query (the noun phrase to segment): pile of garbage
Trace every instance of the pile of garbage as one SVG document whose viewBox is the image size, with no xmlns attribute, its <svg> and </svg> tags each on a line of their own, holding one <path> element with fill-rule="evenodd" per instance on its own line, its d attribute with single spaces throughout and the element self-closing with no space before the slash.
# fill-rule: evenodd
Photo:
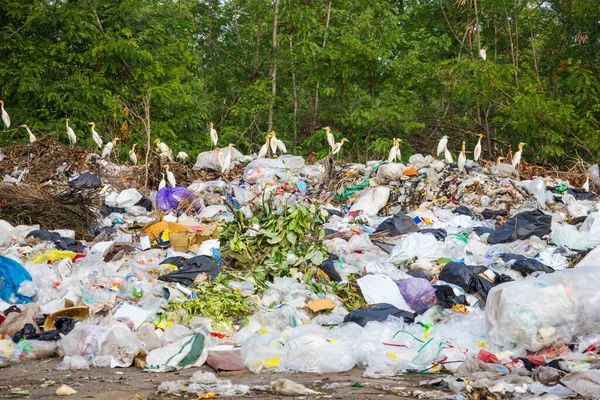
<svg viewBox="0 0 600 400">
<path fill-rule="evenodd" d="M 445 374 L 423 383 L 438 388 L 437 398 L 457 398 L 457 394 L 483 390 L 496 394 L 600 397 L 600 304 L 597 289 L 600 285 L 600 216 L 596 194 L 556 177 L 542 176 L 519 180 L 519 172 L 509 165 L 481 165 L 467 160 L 465 173 L 431 156 L 413 155 L 407 164 L 380 162 L 336 165 L 332 174 L 325 162 L 309 166 L 301 156 L 284 155 L 271 159 L 245 156 L 233 149 L 231 169 L 221 174 L 214 151 L 200 154 L 194 167 L 180 166 L 171 170 L 197 179 L 187 185 L 148 190 L 118 177 L 139 175 L 142 167 L 117 165 L 87 154 L 84 161 L 47 171 L 48 179 L 25 180 L 27 165 L 16 165 L 0 185 L 0 253 L 0 366 L 55 356 L 63 358 L 57 369 L 72 370 L 100 367 L 138 367 L 150 372 L 167 372 L 207 365 L 218 371 L 335 373 L 362 367 L 367 377 L 393 376 L 401 373 Z M 158 392 L 238 396 L 254 389 L 200 370 L 187 382 L 164 380 Z M 600 185 L 597 164 L 587 170 L 593 186 Z M 272 384 L 287 388 L 295 383 L 283 380 Z"/>
</svg>

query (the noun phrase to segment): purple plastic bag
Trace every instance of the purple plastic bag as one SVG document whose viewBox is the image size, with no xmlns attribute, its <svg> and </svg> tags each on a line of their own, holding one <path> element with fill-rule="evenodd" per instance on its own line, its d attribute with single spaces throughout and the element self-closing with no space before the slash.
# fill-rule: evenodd
<svg viewBox="0 0 600 400">
<path fill-rule="evenodd" d="M 419 313 L 423 313 L 432 306 L 433 306 L 436 300 L 435 290 L 431 284 L 425 279 L 412 277 L 396 283 L 407 304 L 411 307 L 411 309 Z"/>
<path fill-rule="evenodd" d="M 156 205 L 164 211 L 169 211 L 178 207 L 182 201 L 187 202 L 189 206 L 193 207 L 195 211 L 199 211 L 201 207 L 195 194 L 186 188 L 182 187 L 164 187 L 163 189 L 159 190 L 156 196 Z"/>
</svg>

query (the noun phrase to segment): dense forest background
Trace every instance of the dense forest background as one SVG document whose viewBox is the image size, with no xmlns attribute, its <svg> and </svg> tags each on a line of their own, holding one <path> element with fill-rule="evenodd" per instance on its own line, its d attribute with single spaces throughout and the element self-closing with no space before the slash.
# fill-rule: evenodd
<svg viewBox="0 0 600 400">
<path fill-rule="evenodd" d="M 330 126 L 337 139 L 348 138 L 341 158 L 365 161 L 386 155 L 394 137 L 401 137 L 404 161 L 413 151 L 432 152 L 442 134 L 450 137 L 449 147 L 456 153 L 464 139 L 471 150 L 479 133 L 483 133 L 484 157 L 491 158 L 505 153 L 522 141 L 529 143 L 524 158 L 531 162 L 571 163 L 578 156 L 590 161 L 597 159 L 600 149 L 600 4 L 595 0 L 64 0 L 4 0 L 0 2 L 0 94 L 13 121 L 11 129 L 0 134 L 0 143 L 27 141 L 26 131 L 12 129 L 27 122 L 38 135 L 55 131 L 62 142 L 67 142 L 64 121 L 68 117 L 82 144 L 92 146 L 89 122 L 94 120 L 105 142 L 116 135 L 124 141 L 117 147 L 124 156 L 133 142 L 144 143 L 147 131 L 169 144 L 176 151 L 184 150 L 192 156 L 211 147 L 207 122 L 214 121 L 223 148 L 231 141 L 243 151 L 257 151 L 272 128 L 295 153 L 326 155 L 328 146 L 321 127 Z"/>
</svg>

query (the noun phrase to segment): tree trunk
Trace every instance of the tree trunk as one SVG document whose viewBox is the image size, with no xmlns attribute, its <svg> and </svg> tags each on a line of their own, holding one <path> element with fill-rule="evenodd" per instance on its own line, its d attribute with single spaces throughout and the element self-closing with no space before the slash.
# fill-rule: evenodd
<svg viewBox="0 0 600 400">
<path fill-rule="evenodd" d="M 297 92 L 295 72 L 295 68 L 293 48 L 292 38 L 290 35 L 290 40 L 289 44 L 290 48 L 291 64 L 292 82 L 293 90 L 293 100 L 294 104 L 293 117 L 293 129 L 294 133 L 293 140 L 293 147 L 295 151 L 297 144 L 297 113 L 298 107 Z"/>
<path fill-rule="evenodd" d="M 316 124 L 318 116 L 319 106 L 319 81 L 316 85 L 315 96 L 315 103 L 313 119 L 312 127 L 311 128 L 313 133 L 315 132 Z M 328 8 L 326 21 L 325 28 L 325 36 L 323 42 L 323 48 L 325 48 L 327 44 L 327 32 L 329 25 L 330 21 L 331 9 L 331 4 L 332 0 L 328 1 Z"/>
<path fill-rule="evenodd" d="M 481 28 L 479 22 L 478 11 L 477 0 L 474 0 L 475 20 L 476 27 L 477 31 L 477 38 L 478 52 L 478 57 L 481 50 L 481 41 L 480 34 Z"/>
<path fill-rule="evenodd" d="M 279 0 L 275 0 L 275 5 L 273 23 L 272 46 L 273 59 L 272 74 L 271 76 L 272 80 L 272 95 L 270 104 L 269 108 L 268 121 L 268 127 L 267 131 L 270 132 L 273 127 L 273 112 L 276 94 L 276 87 L 277 65 L 277 57 L 276 53 L 277 41 L 277 28 L 278 20 L 279 4 Z"/>
<path fill-rule="evenodd" d="M 148 91 L 143 100 L 144 112 L 144 125 L 146 136 L 147 141 L 146 145 L 145 164 L 145 183 L 144 185 L 147 190 L 148 186 L 149 172 L 149 167 L 148 163 L 151 146 L 151 131 L 150 108 L 151 93 L 152 92 Z"/>
<path fill-rule="evenodd" d="M 511 53 L 511 57 L 513 65 L 513 69 L 516 87 L 518 88 L 519 87 L 518 78 L 517 66 L 515 56 L 515 51 L 514 49 L 512 31 L 510 25 L 510 19 L 507 10 L 505 10 L 507 26 L 507 30 L 509 37 L 510 49 Z"/>
</svg>

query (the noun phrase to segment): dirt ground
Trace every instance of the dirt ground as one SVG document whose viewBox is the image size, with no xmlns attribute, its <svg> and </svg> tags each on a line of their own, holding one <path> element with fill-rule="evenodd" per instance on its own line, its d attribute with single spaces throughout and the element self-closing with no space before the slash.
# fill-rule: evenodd
<svg viewBox="0 0 600 400">
<path fill-rule="evenodd" d="M 0 399 L 16 399 L 20 398 L 39 399 L 58 398 L 54 393 L 60 385 L 65 384 L 76 390 L 77 394 L 70 396 L 69 399 L 128 400 L 157 400 L 186 398 L 186 396 L 156 395 L 157 386 L 164 381 L 186 380 L 199 369 L 191 369 L 170 373 L 148 373 L 136 368 L 117 369 L 103 368 L 94 368 L 89 370 L 67 371 L 58 371 L 54 369 L 60 360 L 51 359 L 13 363 L 0 371 Z M 432 391 L 432 388 L 419 387 L 419 382 L 428 379 L 432 379 L 436 376 L 405 375 L 393 378 L 377 379 L 363 379 L 363 370 L 356 368 L 348 372 L 336 374 L 312 374 L 308 373 L 286 374 L 250 374 L 221 377 L 229 380 L 236 384 L 245 384 L 251 386 L 266 386 L 272 381 L 285 377 L 323 394 L 310 398 L 347 399 L 387 398 L 402 399 L 415 399 L 411 393 L 415 390 Z M 248 395 L 238 397 L 268 399 L 289 399 L 294 397 L 279 396 L 253 389 Z M 8 393 L 14 388 L 30 389 L 30 396 Z M 322 385 L 340 383 L 335 389 L 321 389 Z M 354 382 L 360 382 L 364 387 L 351 387 Z M 212 371 L 209 367 L 203 366 L 201 370 Z M 189 396 L 190 400 L 197 397 Z"/>
</svg>

